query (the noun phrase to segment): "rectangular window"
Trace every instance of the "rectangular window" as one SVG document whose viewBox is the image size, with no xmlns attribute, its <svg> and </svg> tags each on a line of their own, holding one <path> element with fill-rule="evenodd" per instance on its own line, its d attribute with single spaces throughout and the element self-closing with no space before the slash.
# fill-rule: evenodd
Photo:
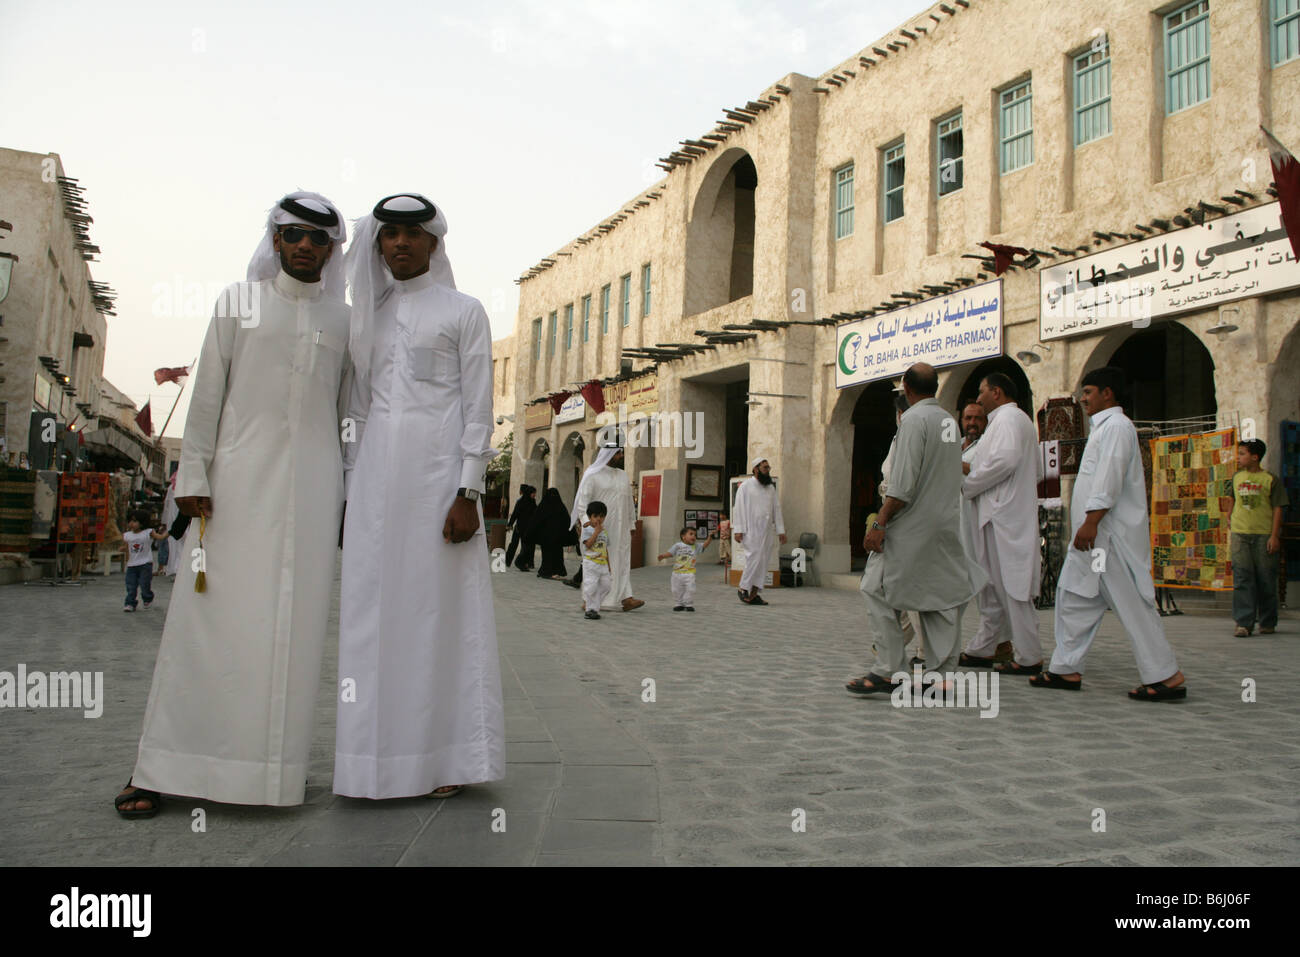
<svg viewBox="0 0 1300 957">
<path fill-rule="evenodd" d="M 607 334 L 609 330 L 609 317 L 611 293 L 611 286 L 607 284 L 601 289 L 601 334 Z"/>
<path fill-rule="evenodd" d="M 850 163 L 834 171 L 835 218 L 835 236 L 837 240 L 852 235 L 854 227 L 854 164 Z"/>
<path fill-rule="evenodd" d="M 1003 174 L 1028 166 L 1033 162 L 1032 99 L 1031 81 L 1027 80 L 1001 92 L 999 100 L 1000 106 L 1000 166 Z"/>
<path fill-rule="evenodd" d="M 1276 66 L 1300 57 L 1300 0 L 1270 0 L 1272 20 L 1272 64 Z"/>
<path fill-rule="evenodd" d="M 549 345 L 548 356 L 554 354 L 556 350 L 557 324 L 557 312 L 554 311 L 549 314 L 548 322 L 549 336 Z"/>
<path fill-rule="evenodd" d="M 904 176 L 905 172 L 904 145 L 901 141 L 895 146 L 888 148 L 884 151 L 884 176 L 883 187 L 884 221 L 888 223 L 901 218 L 904 212 L 903 197 Z"/>
<path fill-rule="evenodd" d="M 1074 58 L 1074 130 L 1076 147 L 1108 135 L 1112 132 L 1111 113 L 1111 67 L 1107 40 L 1103 35 L 1099 44 Z"/>
<path fill-rule="evenodd" d="M 630 304 L 631 274 L 626 274 L 621 279 L 621 293 L 622 307 L 621 318 L 623 327 L 630 325 Z"/>
<path fill-rule="evenodd" d="M 565 351 L 570 350 L 572 346 L 574 319 L 574 307 L 571 303 L 566 305 L 565 310 Z"/>
<path fill-rule="evenodd" d="M 644 264 L 642 268 L 642 318 L 650 316 L 651 304 L 651 268 L 650 264 Z"/>
<path fill-rule="evenodd" d="M 937 173 L 938 185 L 938 194 L 942 196 L 961 189 L 963 184 L 963 143 L 962 114 L 960 112 L 941 120 L 937 123 L 938 165 Z"/>
<path fill-rule="evenodd" d="M 540 360 L 541 356 L 542 340 L 542 320 L 540 317 L 532 321 L 534 356 L 535 361 Z"/>
<path fill-rule="evenodd" d="M 1179 9 L 1165 17 L 1165 48 L 1167 113 L 1172 114 L 1208 99 L 1210 95 L 1210 38 L 1208 12 L 1208 0 L 1198 0 Z"/>
<path fill-rule="evenodd" d="M 592 298 L 589 294 L 582 298 L 582 310 L 581 314 L 582 328 L 582 340 L 585 344 L 589 339 L 589 324 L 591 309 L 591 302 Z"/>
</svg>

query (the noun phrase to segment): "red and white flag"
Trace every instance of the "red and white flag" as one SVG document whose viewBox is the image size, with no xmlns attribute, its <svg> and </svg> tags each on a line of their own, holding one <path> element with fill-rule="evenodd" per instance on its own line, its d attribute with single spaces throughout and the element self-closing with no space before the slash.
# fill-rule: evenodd
<svg viewBox="0 0 1300 957">
<path fill-rule="evenodd" d="M 154 374 L 156 385 L 160 385 L 166 382 L 175 382 L 179 384 L 179 380 L 189 375 L 189 366 L 184 367 L 164 368 L 155 369 Z"/>
<path fill-rule="evenodd" d="M 146 436 L 152 437 L 152 428 L 150 404 L 151 400 L 147 400 L 144 406 L 139 412 L 135 418 L 136 424 Z"/>
<path fill-rule="evenodd" d="M 1300 261 L 1300 162 L 1268 130 L 1261 126 L 1270 157 L 1274 180 L 1277 189 L 1282 222 L 1285 228 L 1296 259 Z"/>
</svg>

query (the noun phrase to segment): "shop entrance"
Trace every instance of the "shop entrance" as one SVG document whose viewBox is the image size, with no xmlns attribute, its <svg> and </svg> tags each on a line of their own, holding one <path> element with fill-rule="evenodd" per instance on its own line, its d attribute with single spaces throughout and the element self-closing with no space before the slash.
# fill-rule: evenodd
<svg viewBox="0 0 1300 957">
<path fill-rule="evenodd" d="M 886 379 L 869 384 L 858 398 L 852 413 L 853 445 L 849 517 L 849 541 L 851 549 L 851 570 L 859 571 L 865 566 L 867 554 L 862 544 L 866 529 L 866 517 L 883 505 L 879 492 L 883 464 L 896 430 L 895 394 L 892 380 Z"/>
</svg>

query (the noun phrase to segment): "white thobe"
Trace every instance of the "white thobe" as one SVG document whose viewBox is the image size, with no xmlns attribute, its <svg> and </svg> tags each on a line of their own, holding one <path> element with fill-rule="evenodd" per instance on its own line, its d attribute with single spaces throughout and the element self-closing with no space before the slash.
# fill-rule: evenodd
<svg viewBox="0 0 1300 957">
<path fill-rule="evenodd" d="M 497 780 L 504 776 L 504 718 L 488 549 L 481 511 L 478 531 L 465 543 L 444 542 L 443 528 L 459 487 L 482 490 L 493 424 L 490 327 L 480 302 L 435 281 L 427 274 L 394 284 L 377 302 L 370 374 L 357 374 L 348 407 L 358 440 L 345 448 L 348 494 L 345 523 L 340 618 L 339 682 L 334 791 L 351 797 L 392 798 L 426 794 L 439 787 Z"/>
<path fill-rule="evenodd" d="M 1017 664 L 1032 665 L 1042 662 L 1037 613 L 1033 600 L 1039 594 L 1040 568 L 1037 486 L 1037 433 L 1031 420 L 1015 403 L 1008 402 L 989 412 L 987 429 L 976 447 L 969 472 L 962 484 L 962 493 L 971 513 L 970 534 L 976 561 L 989 572 L 989 582 L 979 594 L 981 624 L 966 653 L 979 657 L 993 657 L 1004 622 L 1008 626 Z"/>
<path fill-rule="evenodd" d="M 338 409 L 344 383 L 350 312 L 344 302 L 323 297 L 321 283 L 302 284 L 282 272 L 274 279 L 253 284 L 256 313 L 244 318 L 222 307 L 209 325 L 194 380 L 176 484 L 176 496 L 211 496 L 213 513 L 203 538 L 206 591 L 193 590 L 200 521 L 192 520 L 180 550 L 185 553 L 170 601 L 132 781 L 141 788 L 235 804 L 284 806 L 302 804 L 331 596 L 343 489 Z M 231 288 L 221 299 L 225 305 L 249 300 Z"/>
<path fill-rule="evenodd" d="M 179 570 L 181 563 L 182 541 L 169 536 L 167 541 L 168 547 L 168 558 L 164 568 L 164 574 L 171 576 L 175 576 Z M 169 530 L 179 514 L 179 509 L 175 502 L 175 486 L 173 482 L 169 487 L 164 503 L 161 518 L 161 524 Z"/>
<path fill-rule="evenodd" d="M 747 593 L 754 588 L 762 589 L 767 579 L 771 555 L 778 536 L 785 534 L 779 494 L 776 484 L 765 485 L 752 475 L 737 488 L 731 523 L 733 536 L 738 532 L 744 537 L 740 543 L 745 555 L 745 564 L 738 587 Z"/>
<path fill-rule="evenodd" d="M 1149 522 L 1145 479 L 1135 427 L 1118 406 L 1091 416 L 1091 430 L 1081 460 L 1073 491 L 1070 512 L 1070 541 L 1058 581 L 1055 614 L 1056 647 L 1049 670 L 1058 674 L 1083 673 L 1086 655 L 1107 607 L 1117 614 L 1133 645 L 1142 682 L 1147 685 L 1173 676 L 1178 670 L 1175 655 L 1166 638 L 1154 601 L 1155 593 L 1150 570 Z M 1073 548 L 1073 539 L 1089 511 L 1108 509 L 1099 524 L 1094 548 L 1090 551 Z"/>
<path fill-rule="evenodd" d="M 888 495 L 907 504 L 888 521 L 882 553 L 870 553 L 860 588 L 868 607 L 868 616 L 876 636 L 877 657 L 872 673 L 888 678 L 904 668 L 905 644 L 896 609 L 921 611 L 924 657 L 934 670 L 947 671 L 955 664 L 959 644 L 961 607 L 986 583 L 984 574 L 967 556 L 961 542 L 960 519 L 961 450 L 956 438 L 944 440 L 956 427 L 955 421 L 932 397 L 913 404 L 900 419 L 888 484 Z"/>
<path fill-rule="evenodd" d="M 621 609 L 623 600 L 633 597 L 630 581 L 631 538 L 635 525 L 635 509 L 632 501 L 630 480 L 625 470 L 607 465 L 584 476 L 577 491 L 572 516 L 576 516 L 579 526 L 585 519 L 587 505 L 593 501 L 601 501 L 608 507 L 604 527 L 609 539 L 608 548 L 610 582 L 609 589 L 604 594 L 601 607 L 605 610 Z"/>
<path fill-rule="evenodd" d="M 963 494 L 959 501 L 961 522 L 960 529 L 963 548 L 969 557 L 974 558 L 975 554 L 974 537 L 975 533 L 975 516 L 970 503 Z M 973 463 L 981 440 L 978 438 L 962 450 L 961 461 L 966 464 Z"/>
</svg>

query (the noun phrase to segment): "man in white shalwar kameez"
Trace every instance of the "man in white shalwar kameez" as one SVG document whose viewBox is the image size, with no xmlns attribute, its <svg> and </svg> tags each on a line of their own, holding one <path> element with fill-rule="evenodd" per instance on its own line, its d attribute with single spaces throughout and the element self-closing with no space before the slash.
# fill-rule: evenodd
<svg viewBox="0 0 1300 957">
<path fill-rule="evenodd" d="M 348 258 L 354 310 L 351 349 L 356 371 L 347 420 L 356 427 L 355 442 L 345 444 L 347 505 L 344 529 L 334 792 L 351 797 L 381 799 L 426 795 L 448 798 L 468 784 L 497 780 L 505 776 L 503 704 L 490 571 L 480 504 L 493 427 L 490 323 L 480 302 L 456 290 L 445 246 L 446 219 L 423 195 L 401 194 L 383 199 L 358 224 Z"/>
<path fill-rule="evenodd" d="M 1124 414 L 1117 398 L 1126 389 L 1124 371 L 1106 366 L 1084 375 L 1081 403 L 1092 425 L 1080 462 L 1071 500 L 1070 519 L 1074 536 L 1059 575 L 1055 613 L 1056 647 L 1048 671 L 1029 679 L 1030 685 L 1080 691 L 1086 656 L 1107 607 L 1116 613 L 1132 642 L 1142 686 L 1129 692 L 1129 698 L 1148 702 L 1186 699 L 1185 680 L 1164 631 L 1155 603 L 1154 586 L 1150 570 L 1149 520 L 1145 477 L 1135 427 Z"/>
<path fill-rule="evenodd" d="M 959 661 L 963 667 L 992 667 L 999 637 L 1005 625 L 1011 636 L 1015 659 L 993 669 L 1007 675 L 1040 673 L 1043 656 L 1038 634 L 1038 616 L 1034 601 L 1039 592 L 1040 564 L 1037 487 L 1038 476 L 1037 435 L 1033 424 L 1016 403 L 1015 384 L 1002 373 L 992 373 L 981 380 L 978 401 L 987 413 L 987 425 L 962 485 L 962 494 L 972 510 L 970 534 L 976 562 L 988 572 L 989 582 L 979 594 L 980 627 Z"/>
<path fill-rule="evenodd" d="M 587 505 L 593 501 L 601 501 L 608 507 L 604 527 L 609 539 L 608 550 L 611 585 L 603 601 L 601 610 L 612 610 L 617 607 L 626 612 L 643 606 L 645 602 L 633 596 L 630 581 L 631 539 L 636 519 L 629 478 L 623 468 L 625 460 L 623 449 L 611 443 L 602 446 L 594 462 L 584 473 L 579 483 L 571 515 L 571 526 L 581 527 L 586 518 Z"/>
<path fill-rule="evenodd" d="M 786 538 L 778 490 L 771 476 L 770 462 L 760 454 L 752 460 L 751 476 L 737 488 L 731 522 L 733 539 L 744 548 L 745 565 L 739 584 L 738 594 L 742 602 L 752 605 L 764 605 L 769 604 L 760 595 L 768 574 L 768 565 L 773 543 L 773 530 L 777 534 L 780 544 L 785 544 Z"/>
<path fill-rule="evenodd" d="M 347 231 L 339 210 L 318 194 L 298 192 L 285 197 L 270 212 L 264 237 L 249 266 L 246 283 L 228 287 L 207 330 L 194 382 L 175 486 L 179 511 L 207 522 L 198 557 L 201 521 L 192 521 L 179 549 L 184 555 L 172 594 L 147 707 L 132 785 L 115 802 L 123 816 L 147 816 L 158 810 L 157 791 L 242 805 L 297 805 L 303 802 L 322 657 L 331 600 L 343 487 L 338 409 L 345 390 L 349 311 L 343 300 L 342 245 Z M 195 592 L 196 571 L 205 571 L 206 590 Z"/>
<path fill-rule="evenodd" d="M 876 659 L 870 672 L 846 686 L 857 695 L 893 691 L 893 675 L 905 670 L 905 639 L 899 623 L 898 609 L 920 611 L 924 657 L 932 672 L 949 673 L 956 664 L 960 641 L 960 618 L 963 607 L 987 581 L 980 569 L 965 555 L 960 532 L 961 454 L 956 420 L 933 399 L 939 382 L 932 366 L 916 363 L 903 376 L 903 390 L 910 406 L 900 420 L 885 504 L 863 540 L 869 554 L 860 589 L 866 601 L 870 625 L 875 636 Z"/>
</svg>

